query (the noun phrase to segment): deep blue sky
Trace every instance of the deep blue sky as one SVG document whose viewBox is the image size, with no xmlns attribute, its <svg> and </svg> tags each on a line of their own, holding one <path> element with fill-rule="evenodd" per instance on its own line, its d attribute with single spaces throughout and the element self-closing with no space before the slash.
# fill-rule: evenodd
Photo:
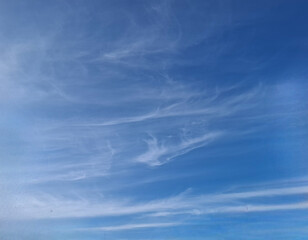
<svg viewBox="0 0 308 240">
<path fill-rule="evenodd" d="M 308 71 L 307 64 L 308 54 L 308 1 L 238 1 L 234 0 L 124 1 L 76 1 L 0 1 L 0 240 L 97 240 L 105 239 L 116 240 L 224 240 L 267 240 L 271 239 L 308 240 Z"/>
</svg>

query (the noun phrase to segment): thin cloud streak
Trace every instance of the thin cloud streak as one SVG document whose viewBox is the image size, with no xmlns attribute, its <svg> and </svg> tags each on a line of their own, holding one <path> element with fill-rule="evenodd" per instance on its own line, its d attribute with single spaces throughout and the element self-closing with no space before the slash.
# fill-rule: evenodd
<svg viewBox="0 0 308 240">
<path fill-rule="evenodd" d="M 169 222 L 167 223 L 153 223 L 135 224 L 129 224 L 112 226 L 98 227 L 93 228 L 81 229 L 79 230 L 92 231 L 114 231 L 131 230 L 143 228 L 163 228 L 176 226 L 181 225 L 183 225 L 183 223 L 173 222 Z"/>
<path fill-rule="evenodd" d="M 248 204 L 242 203 L 238 206 L 232 206 L 234 201 L 238 200 L 242 200 L 262 197 L 267 198 L 275 196 L 286 196 L 308 194 L 308 186 L 301 186 L 299 187 L 280 188 L 246 192 L 222 194 L 218 194 L 194 196 L 189 196 L 185 193 L 172 197 L 143 203 L 135 204 L 130 201 L 124 201 L 102 199 L 99 202 L 95 201 L 59 198 L 46 195 L 41 197 L 30 197 L 23 196 L 23 201 L 16 203 L 14 210 L 19 212 L 18 216 L 23 219 L 68 218 L 79 218 L 101 216 L 115 216 L 141 214 L 145 214 L 150 217 L 183 214 L 191 214 L 195 215 L 234 212 L 244 212 L 248 210 L 253 211 L 293 210 L 299 209 L 303 209 L 308 207 L 306 203 L 275 204 L 261 205 Z"/>
<path fill-rule="evenodd" d="M 208 209 L 198 208 L 192 210 L 186 211 L 163 212 L 160 212 L 146 215 L 149 217 L 168 217 L 178 215 L 201 215 L 220 214 L 239 213 L 260 212 L 283 211 L 299 210 L 304 209 L 308 209 L 308 203 L 306 202 L 297 202 L 299 203 L 283 204 L 270 204 L 266 205 L 248 204 L 244 204 L 240 206 L 225 206 L 217 207 L 209 206 Z"/>
<path fill-rule="evenodd" d="M 155 110 L 143 115 L 121 118 L 109 121 L 98 123 L 79 123 L 73 124 L 70 126 L 81 127 L 101 127 L 119 125 L 123 124 L 136 123 L 156 119 L 176 117 L 185 117 L 197 115 L 206 115 L 208 118 L 213 119 L 217 118 L 217 119 L 231 115 L 243 110 L 249 109 L 254 105 L 253 100 L 256 101 L 256 99 L 260 93 L 260 87 L 234 97 L 229 97 L 220 99 L 218 95 L 211 98 L 204 101 L 206 102 L 201 101 L 194 104 L 189 103 L 189 99 L 183 99 L 186 100 L 168 106 L 164 108 L 158 108 Z"/>
</svg>

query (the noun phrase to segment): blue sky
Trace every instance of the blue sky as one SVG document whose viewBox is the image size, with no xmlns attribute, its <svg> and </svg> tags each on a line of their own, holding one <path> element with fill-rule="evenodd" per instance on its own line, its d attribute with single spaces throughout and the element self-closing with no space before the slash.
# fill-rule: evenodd
<svg viewBox="0 0 308 240">
<path fill-rule="evenodd" d="M 0 82 L 0 238 L 4 240 L 26 239 L 71 240 L 107 239 L 116 240 L 182 240 L 265 239 L 308 240 L 308 105 L 307 58 L 308 54 L 307 1 L 239 1 L 235 0 L 123 1 L 118 0 L 102 1 L 35 1 L 0 1 Z"/>
</svg>

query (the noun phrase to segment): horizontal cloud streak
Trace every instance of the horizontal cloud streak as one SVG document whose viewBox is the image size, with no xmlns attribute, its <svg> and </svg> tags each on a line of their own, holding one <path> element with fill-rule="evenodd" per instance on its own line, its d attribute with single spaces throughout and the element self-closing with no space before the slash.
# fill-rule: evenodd
<svg viewBox="0 0 308 240">
<path fill-rule="evenodd" d="M 135 224 L 129 224 L 113 226 L 98 227 L 86 229 L 81 229 L 81 230 L 100 231 L 116 231 L 127 230 L 131 230 L 143 228 L 162 228 L 176 226 L 181 225 L 181 223 L 173 222 L 169 223 L 153 223 Z"/>
<path fill-rule="evenodd" d="M 102 199 L 98 202 L 92 202 L 85 200 L 79 200 L 60 198 L 50 196 L 40 197 L 34 197 L 29 198 L 24 195 L 22 202 L 17 202 L 14 211 L 19 210 L 18 217 L 23 218 L 35 219 L 54 218 L 73 218 L 103 216 L 116 216 L 138 214 L 147 214 L 152 217 L 159 216 L 167 216 L 181 214 L 192 214 L 194 215 L 219 213 L 257 211 L 270 211 L 303 209 L 308 207 L 306 203 L 275 204 L 261 205 L 257 205 L 249 203 L 245 204 L 241 203 L 237 206 L 232 206 L 234 201 L 241 200 L 248 200 L 252 198 L 267 198 L 275 196 L 287 196 L 308 194 L 308 186 L 299 186 L 297 187 L 279 188 L 263 190 L 234 193 L 218 194 L 194 196 L 190 196 L 183 194 L 169 198 L 152 201 L 139 204 L 132 204 L 128 201 L 124 202 L 123 201 Z"/>
</svg>

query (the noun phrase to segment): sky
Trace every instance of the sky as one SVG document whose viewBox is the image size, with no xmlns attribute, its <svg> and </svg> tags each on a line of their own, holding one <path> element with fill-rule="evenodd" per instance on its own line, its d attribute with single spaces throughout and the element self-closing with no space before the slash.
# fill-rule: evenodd
<svg viewBox="0 0 308 240">
<path fill-rule="evenodd" d="M 308 240 L 308 74 L 307 61 L 308 53 L 308 1 L 272 0 L 249 1 L 239 0 L 47 0 L 8 1 L 2 0 L 0 5 L 0 240 L 201 240 Z"/>
</svg>

